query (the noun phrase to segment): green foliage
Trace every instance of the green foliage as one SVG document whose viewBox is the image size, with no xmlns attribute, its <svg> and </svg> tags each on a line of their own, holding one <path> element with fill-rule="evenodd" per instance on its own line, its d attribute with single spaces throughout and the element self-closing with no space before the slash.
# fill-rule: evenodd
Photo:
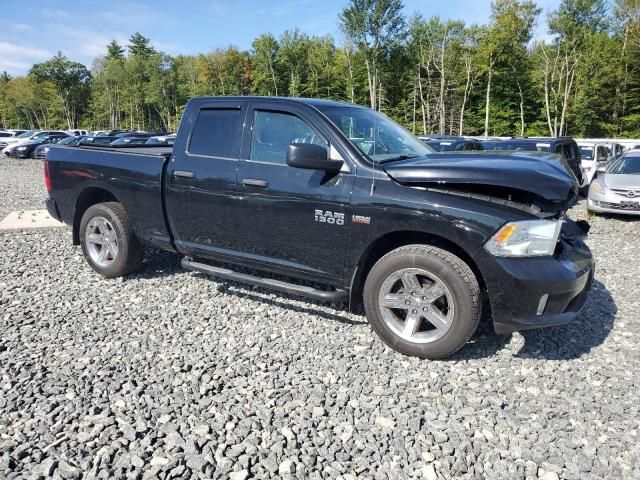
<svg viewBox="0 0 640 480">
<path fill-rule="evenodd" d="M 77 62 L 71 61 L 60 52 L 52 58 L 42 63 L 33 65 L 28 74 L 39 84 L 49 83 L 55 88 L 69 129 L 74 127 L 83 113 L 89 98 L 89 86 L 91 75 L 85 66 Z"/>
<path fill-rule="evenodd" d="M 0 123 L 8 127 L 48 127 L 129 128 L 153 130 L 175 130 L 188 98 L 198 95 L 286 95 L 330 98 L 368 105 L 380 110 L 417 133 L 515 135 L 640 136 L 640 3 L 636 0 L 562 0 L 558 8 L 544 19 L 534 0 L 493 0 L 491 19 L 486 25 L 466 25 L 460 21 L 415 15 L 405 19 L 402 0 L 350 0 L 337 18 L 342 35 L 339 43 L 329 36 L 311 36 L 295 28 L 277 37 L 268 33 L 257 36 L 247 52 L 230 45 L 203 54 L 170 56 L 154 48 L 150 39 L 135 32 L 124 47 L 113 40 L 105 47 L 105 54 L 94 61 L 90 70 L 59 53 L 49 60 L 33 66 L 27 76 L 13 78 L 5 73 L 0 75 Z M 536 23 L 546 19 L 551 37 L 545 41 L 532 41 Z"/>
<path fill-rule="evenodd" d="M 150 39 L 137 32 L 130 37 L 129 42 L 128 48 L 129 52 L 132 56 L 136 56 L 140 57 L 147 58 L 155 52 L 153 48 L 150 43 Z"/>
<path fill-rule="evenodd" d="M 124 48 L 117 43 L 116 40 L 112 40 L 107 46 L 107 51 L 106 58 L 110 60 L 117 59 L 119 60 L 124 58 L 124 54 L 125 52 Z"/>
</svg>

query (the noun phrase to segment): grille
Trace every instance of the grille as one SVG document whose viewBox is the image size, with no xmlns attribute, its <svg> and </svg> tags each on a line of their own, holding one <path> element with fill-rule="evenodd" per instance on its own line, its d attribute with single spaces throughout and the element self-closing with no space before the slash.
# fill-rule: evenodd
<svg viewBox="0 0 640 480">
<path fill-rule="evenodd" d="M 628 198 L 639 198 L 640 200 L 640 188 L 610 188 L 610 190 L 618 195 Z"/>
</svg>

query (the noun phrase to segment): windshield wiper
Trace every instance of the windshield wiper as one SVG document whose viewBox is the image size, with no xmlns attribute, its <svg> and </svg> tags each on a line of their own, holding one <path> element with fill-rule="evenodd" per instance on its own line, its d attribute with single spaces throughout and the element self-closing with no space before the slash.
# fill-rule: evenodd
<svg viewBox="0 0 640 480">
<path fill-rule="evenodd" d="M 407 154 L 403 154 L 398 156 L 382 160 L 378 163 L 385 163 L 395 161 L 405 160 L 420 157 L 420 155 L 413 154 L 409 155 Z"/>
</svg>

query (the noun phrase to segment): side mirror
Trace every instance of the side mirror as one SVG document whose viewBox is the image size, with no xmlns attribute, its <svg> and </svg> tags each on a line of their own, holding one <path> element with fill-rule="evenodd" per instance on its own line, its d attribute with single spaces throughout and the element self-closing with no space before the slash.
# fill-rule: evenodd
<svg viewBox="0 0 640 480">
<path fill-rule="evenodd" d="M 293 143 L 288 146 L 286 161 L 289 166 L 298 168 L 336 172 L 340 171 L 343 164 L 342 160 L 333 160 L 328 158 L 328 148 L 315 144 L 297 143 Z"/>
</svg>

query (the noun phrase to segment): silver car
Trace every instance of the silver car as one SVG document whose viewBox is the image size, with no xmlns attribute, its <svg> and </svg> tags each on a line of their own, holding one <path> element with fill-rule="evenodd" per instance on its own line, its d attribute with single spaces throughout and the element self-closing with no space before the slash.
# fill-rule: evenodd
<svg viewBox="0 0 640 480">
<path fill-rule="evenodd" d="M 588 195 L 588 211 L 600 213 L 620 213 L 636 215 L 640 215 L 640 151 L 629 151 L 619 158 L 609 163 L 606 167 L 598 166 L 598 176 L 591 184 Z"/>
</svg>

